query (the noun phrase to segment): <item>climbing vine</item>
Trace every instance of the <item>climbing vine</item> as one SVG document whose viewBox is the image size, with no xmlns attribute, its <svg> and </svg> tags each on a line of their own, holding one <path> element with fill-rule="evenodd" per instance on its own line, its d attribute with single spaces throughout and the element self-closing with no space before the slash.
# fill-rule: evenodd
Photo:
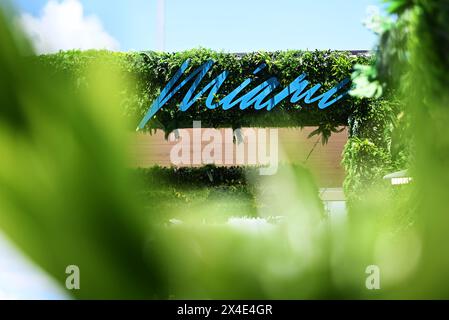
<svg viewBox="0 0 449 320">
<path fill-rule="evenodd" d="M 100 60 L 116 66 L 123 71 L 124 76 L 134 79 L 135 86 L 123 95 L 123 114 L 133 119 L 134 123 L 141 119 L 151 104 L 186 59 L 191 59 L 189 70 L 193 70 L 209 59 L 213 59 L 215 62 L 205 81 L 214 77 L 226 69 L 230 73 L 216 98 L 218 100 L 228 94 L 249 77 L 253 77 L 255 83 L 259 83 L 271 76 L 278 78 L 282 87 L 286 86 L 302 73 L 306 73 L 311 85 L 322 84 L 322 92 L 331 88 L 344 79 L 350 77 L 355 64 L 368 63 L 370 58 L 365 55 L 356 55 L 349 52 L 323 51 L 300 51 L 256 52 L 244 54 L 234 54 L 218 52 L 205 49 L 197 49 L 178 53 L 145 52 L 127 53 L 114 53 L 103 51 L 72 51 L 49 55 L 41 56 L 40 60 L 50 65 L 54 70 L 66 72 L 72 75 L 78 84 L 87 82 L 84 71 L 91 63 Z M 337 126 L 347 125 L 348 117 L 356 110 L 364 106 L 362 100 L 348 96 L 326 109 L 320 109 L 314 104 L 309 105 L 291 104 L 287 99 L 271 111 L 248 109 L 242 110 L 235 108 L 224 110 L 217 108 L 213 110 L 205 109 L 205 96 L 185 112 L 180 112 L 178 106 L 185 93 L 181 89 L 153 118 L 146 126 L 146 130 L 161 129 L 168 133 L 177 128 L 191 127 L 194 120 L 202 120 L 202 127 L 229 127 L 233 128 L 244 127 L 291 127 L 316 126 L 320 128 L 314 133 L 323 135 L 324 143 Z M 260 63 L 265 63 L 268 67 L 256 75 L 251 74 Z"/>
</svg>

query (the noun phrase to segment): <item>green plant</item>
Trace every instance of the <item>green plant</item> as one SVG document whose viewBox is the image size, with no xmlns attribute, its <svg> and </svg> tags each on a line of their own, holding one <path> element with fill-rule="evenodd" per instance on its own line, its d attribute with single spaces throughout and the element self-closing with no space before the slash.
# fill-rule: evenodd
<svg viewBox="0 0 449 320">
<path fill-rule="evenodd" d="M 216 98 L 220 99 L 244 81 L 249 76 L 264 80 L 269 75 L 277 77 L 282 86 L 286 86 L 302 73 L 307 73 L 309 82 L 322 84 L 322 90 L 329 89 L 344 78 L 350 77 L 354 64 L 369 62 L 370 58 L 363 55 L 353 55 L 349 52 L 321 51 L 309 52 L 305 51 L 254 52 L 242 55 L 231 54 L 204 49 L 194 49 L 189 51 L 174 53 L 143 52 L 137 53 L 112 53 L 105 51 L 71 51 L 38 57 L 39 62 L 50 67 L 54 72 L 71 74 L 77 86 L 89 85 L 89 79 L 85 78 L 85 71 L 93 62 L 99 62 L 117 67 L 122 70 L 123 76 L 134 80 L 134 88 L 124 88 L 121 92 L 123 113 L 137 124 L 159 93 L 186 59 L 191 59 L 190 71 L 209 59 L 213 59 L 215 63 L 208 75 L 212 78 L 225 70 L 230 71 L 230 76 L 225 82 Z M 178 111 L 178 106 L 183 96 L 183 90 L 161 109 L 146 127 L 147 130 L 162 129 L 168 135 L 173 129 L 191 127 L 194 120 L 202 120 L 202 127 L 228 127 L 232 128 L 247 127 L 288 127 L 319 126 L 318 134 L 323 134 L 323 141 L 327 140 L 330 134 L 336 127 L 347 124 L 348 117 L 361 106 L 361 99 L 349 97 L 322 111 L 315 104 L 306 107 L 283 102 L 271 111 L 262 110 L 256 111 L 252 108 L 244 110 L 237 109 L 223 110 L 219 108 L 212 110 L 205 110 L 203 97 L 195 105 L 185 112 Z M 252 71 L 263 62 L 269 67 L 256 76 L 252 75 Z"/>
<path fill-rule="evenodd" d="M 355 200 L 359 200 L 363 198 L 367 190 L 376 185 L 382 182 L 382 177 L 388 173 L 406 168 L 409 161 L 409 149 L 408 149 L 410 138 L 406 136 L 404 132 L 407 128 L 408 120 L 404 120 L 403 105 L 396 99 L 390 98 L 390 100 L 384 99 L 374 99 L 366 100 L 365 108 L 354 112 L 349 119 L 349 130 L 350 137 L 344 149 L 342 162 L 344 166 L 346 173 L 344 184 L 345 193 L 348 199 L 350 205 Z"/>
</svg>

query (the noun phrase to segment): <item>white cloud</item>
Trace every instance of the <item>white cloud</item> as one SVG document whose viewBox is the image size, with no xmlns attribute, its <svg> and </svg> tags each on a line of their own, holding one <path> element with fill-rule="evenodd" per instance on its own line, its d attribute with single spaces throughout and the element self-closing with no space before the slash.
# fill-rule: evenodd
<svg viewBox="0 0 449 320">
<path fill-rule="evenodd" d="M 22 14 L 19 19 L 20 24 L 31 39 L 37 53 L 49 53 L 56 52 L 60 50 L 77 49 L 87 50 L 88 49 L 100 49 L 119 50 L 119 42 L 105 31 L 100 20 L 94 15 L 85 16 L 83 7 L 79 0 L 63 0 L 62 2 L 54 0 L 50 0 L 43 9 L 39 18 L 26 13 Z"/>
</svg>

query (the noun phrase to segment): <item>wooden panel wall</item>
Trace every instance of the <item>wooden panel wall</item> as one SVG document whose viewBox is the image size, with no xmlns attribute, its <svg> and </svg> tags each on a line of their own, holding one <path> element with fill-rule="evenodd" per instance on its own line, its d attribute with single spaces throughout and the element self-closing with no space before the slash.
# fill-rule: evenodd
<svg viewBox="0 0 449 320">
<path fill-rule="evenodd" d="M 348 137 L 348 133 L 346 129 L 339 133 L 333 134 L 326 145 L 322 146 L 321 141 L 317 142 L 318 136 L 308 138 L 309 133 L 316 129 L 315 127 L 306 127 L 302 129 L 278 129 L 279 145 L 279 162 L 290 162 L 303 164 L 310 169 L 316 178 L 317 182 L 320 187 L 341 187 L 344 177 L 344 171 L 341 165 L 342 152 Z M 150 135 L 146 133 L 136 133 L 132 134 L 131 141 L 132 167 L 147 167 L 157 164 L 163 166 L 171 166 L 170 153 L 172 147 L 178 143 L 182 143 L 183 147 L 188 147 L 188 142 L 183 139 L 172 142 L 165 140 L 163 131 L 158 131 L 156 134 Z M 201 157 L 197 150 L 195 155 L 192 147 L 193 133 L 192 129 L 183 129 L 190 138 L 190 153 L 191 159 L 195 156 Z M 222 153 L 225 154 L 225 150 L 235 150 L 235 144 L 230 141 L 223 141 L 222 146 Z M 254 134 L 258 134 L 258 130 L 266 130 L 264 129 L 251 129 L 245 128 L 242 133 L 246 134 L 250 130 L 254 130 Z M 225 129 L 216 130 L 224 137 Z M 203 148 L 208 144 L 208 140 L 201 143 Z M 248 141 L 244 141 L 244 147 L 248 149 Z M 232 160 L 232 164 L 236 164 L 236 158 L 227 159 Z M 248 154 L 246 154 L 245 163 L 248 164 Z M 252 158 L 257 158 L 257 154 L 252 153 Z M 202 128 L 200 133 L 204 134 L 206 129 Z M 193 166 L 198 166 L 202 164 L 189 164 Z M 267 144 L 268 153 L 270 150 Z M 309 152 L 314 148 L 313 153 Z M 230 163 L 223 165 L 232 165 Z"/>
</svg>

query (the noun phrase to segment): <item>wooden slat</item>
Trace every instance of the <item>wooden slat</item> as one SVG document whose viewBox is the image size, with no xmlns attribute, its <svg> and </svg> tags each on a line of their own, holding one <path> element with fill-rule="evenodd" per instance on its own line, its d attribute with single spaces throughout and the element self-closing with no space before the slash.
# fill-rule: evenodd
<svg viewBox="0 0 449 320">
<path fill-rule="evenodd" d="M 331 136 L 328 143 L 323 146 L 320 141 L 316 145 L 314 150 L 304 164 L 304 162 L 319 137 L 308 138 L 309 133 L 316 129 L 316 127 L 306 127 L 302 129 L 290 129 L 282 128 L 278 129 L 280 152 L 279 162 L 303 164 L 312 171 L 320 187 L 341 187 L 344 177 L 344 171 L 341 165 L 342 152 L 348 137 L 348 133 L 346 128 L 340 133 L 336 133 Z M 163 131 L 159 131 L 152 135 L 145 133 L 133 133 L 131 137 L 131 158 L 133 167 L 147 167 L 157 164 L 163 166 L 171 166 L 170 157 L 170 150 L 177 142 L 170 142 L 165 140 Z M 231 142 L 227 144 L 223 142 L 223 155 L 226 147 L 234 148 L 236 146 Z M 192 129 L 182 129 L 187 131 L 192 138 Z M 245 130 L 263 130 L 265 129 L 249 129 L 245 128 L 242 132 L 248 132 Z M 224 129 L 217 130 L 224 136 Z M 193 148 L 190 148 L 190 154 L 193 158 Z M 202 148 L 209 143 L 207 142 L 202 142 Z M 207 129 L 202 128 L 202 132 Z M 244 148 L 248 148 L 247 143 Z"/>
</svg>

